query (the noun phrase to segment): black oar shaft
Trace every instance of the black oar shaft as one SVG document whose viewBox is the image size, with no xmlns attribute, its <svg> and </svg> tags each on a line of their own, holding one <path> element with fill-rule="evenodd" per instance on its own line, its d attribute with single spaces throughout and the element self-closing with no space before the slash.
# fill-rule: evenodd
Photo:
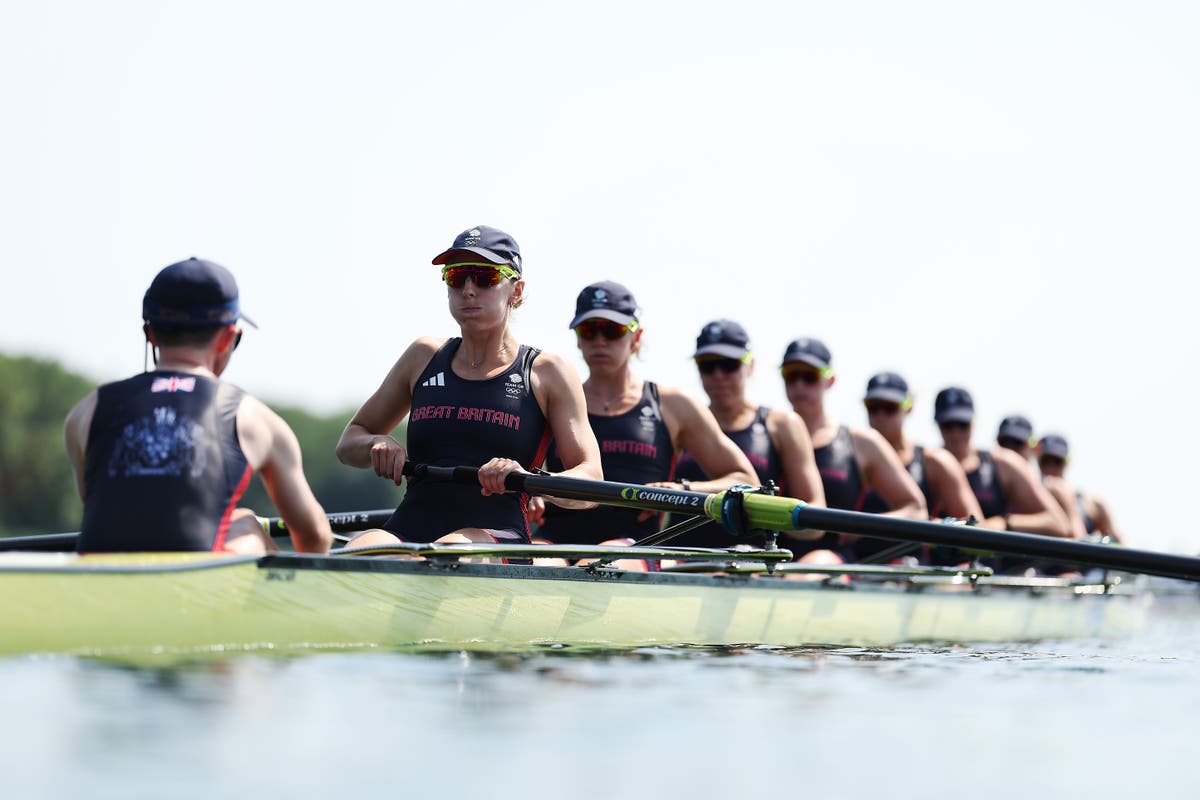
<svg viewBox="0 0 1200 800">
<path fill-rule="evenodd" d="M 1200 558 L 1082 542 L 1047 536 L 1015 532 L 1001 532 L 977 527 L 921 521 L 802 505 L 793 511 L 793 518 L 798 528 L 810 528 L 905 541 L 980 550 L 1145 574 L 1200 581 Z"/>
<path fill-rule="evenodd" d="M 824 530 L 917 543 L 944 545 L 1166 577 L 1200 581 L 1200 558 L 1081 542 L 1033 534 L 994 531 L 972 526 L 907 519 L 835 509 L 816 508 L 790 498 L 753 494 L 745 496 L 745 509 L 750 525 L 769 530 Z M 720 500 L 726 494 L 708 495 L 701 493 L 603 481 L 591 481 L 556 476 L 513 473 L 506 477 L 507 489 L 644 509 L 684 512 L 719 519 Z M 479 483 L 476 468 L 405 465 L 412 474 L 471 484 Z"/>
</svg>

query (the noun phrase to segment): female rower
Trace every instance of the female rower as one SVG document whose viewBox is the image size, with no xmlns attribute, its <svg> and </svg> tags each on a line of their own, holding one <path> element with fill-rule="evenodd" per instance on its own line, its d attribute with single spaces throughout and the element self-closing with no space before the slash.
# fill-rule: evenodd
<svg viewBox="0 0 1200 800">
<path fill-rule="evenodd" d="M 811 505 L 825 506 L 824 492 L 808 432 L 803 420 L 791 410 L 773 409 L 751 402 L 745 395 L 746 382 L 753 373 L 754 365 L 748 334 L 739 323 L 728 320 L 716 320 L 705 325 L 697 338 L 694 358 L 704 390 L 710 401 L 709 408 L 724 433 L 746 454 L 755 470 L 759 486 L 773 480 L 782 494 L 803 500 Z M 715 522 L 672 539 L 671 545 L 702 547 L 726 547 L 732 543 L 728 532 Z M 676 475 L 684 486 L 702 484 L 708 477 L 689 450 L 680 455 Z M 792 533 L 789 537 L 814 538 L 820 534 L 811 532 L 806 536 Z"/>
<path fill-rule="evenodd" d="M 851 428 L 838 423 L 825 414 L 824 395 L 836 383 L 829 349 L 818 339 L 802 338 L 788 344 L 781 367 L 787 396 L 794 410 L 803 418 L 810 434 L 828 505 L 832 508 L 862 511 L 868 491 L 875 490 L 887 505 L 887 515 L 923 520 L 928 518 L 924 499 L 917 485 L 906 471 L 895 451 L 879 433 L 869 428 Z M 824 537 L 808 546 L 819 555 L 808 559 L 836 563 L 856 557 L 852 547 L 859 537 L 826 533 Z"/>
<path fill-rule="evenodd" d="M 589 373 L 583 385 L 590 425 L 600 443 L 604 476 L 607 480 L 683 489 L 686 485 L 673 479 L 678 452 L 686 447 L 706 472 L 717 477 L 686 486 L 694 491 L 715 492 L 734 484 L 756 484 L 754 469 L 744 453 L 722 433 L 713 414 L 696 400 L 677 389 L 645 380 L 632 372 L 631 357 L 640 350 L 643 333 L 634 296 L 627 287 L 609 280 L 588 285 L 579 295 L 571 324 Z M 593 544 L 638 539 L 658 531 L 662 515 L 625 508 L 603 507 L 585 511 L 568 511 L 547 507 L 537 536 L 558 544 Z M 557 440 L 551 470 L 563 452 Z M 531 515 L 542 510 L 531 503 Z"/>
<path fill-rule="evenodd" d="M 983 514 L 958 460 L 944 448 L 918 445 L 904 433 L 903 426 L 913 409 L 913 396 L 905 379 L 894 372 L 881 372 L 869 378 L 864 399 L 869 426 L 881 434 L 893 448 L 923 494 L 931 517 L 982 520 Z M 862 560 L 893 546 L 894 542 L 876 539 L 860 539 L 854 546 L 856 560 Z M 886 512 L 890 508 L 880 495 L 872 489 L 864 500 L 863 511 L 874 513 Z"/>
<path fill-rule="evenodd" d="M 506 491 L 505 476 L 541 465 L 552 434 L 557 445 L 564 476 L 600 479 L 600 459 L 596 441 L 587 425 L 581 384 L 575 369 L 561 357 L 520 344 L 509 328 L 509 318 L 523 300 L 524 284 L 519 248 L 510 235 L 483 225 L 460 233 L 450 248 L 432 260 L 442 266 L 451 315 L 461 328 L 459 338 L 420 337 L 405 350 L 379 387 L 349 422 L 336 448 L 339 459 L 350 466 L 373 469 L 377 475 L 401 484 L 406 461 L 447 466 L 479 465 L 480 489 L 430 479 L 410 478 L 403 500 L 387 524 L 356 537 L 354 545 L 385 545 L 400 540 L 528 543 L 524 496 Z M 405 416 L 409 416 L 406 448 L 390 435 Z M 578 501 L 557 501 L 584 508 L 592 505 Z"/>
</svg>

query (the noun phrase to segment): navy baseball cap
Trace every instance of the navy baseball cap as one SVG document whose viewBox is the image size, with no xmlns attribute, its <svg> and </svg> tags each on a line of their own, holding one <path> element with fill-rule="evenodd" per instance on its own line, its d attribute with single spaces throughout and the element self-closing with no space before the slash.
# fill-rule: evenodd
<svg viewBox="0 0 1200 800">
<path fill-rule="evenodd" d="M 240 310 L 238 289 L 235 278 L 229 270 L 216 263 L 193 257 L 164 267 L 157 275 L 143 297 L 143 320 L 155 326 L 185 328 L 209 327 L 234 324 L 240 319 L 253 327 L 259 327 Z"/>
<path fill-rule="evenodd" d="M 1038 442 L 1037 447 L 1039 454 L 1061 458 L 1065 460 L 1069 458 L 1069 448 L 1067 440 L 1063 436 L 1056 434 L 1048 434 Z"/>
<path fill-rule="evenodd" d="M 1033 438 L 1033 426 L 1025 416 L 1015 415 L 1003 419 L 998 427 L 997 439 L 1003 439 L 1007 438 L 1017 440 L 1023 443 L 1030 443 Z"/>
<path fill-rule="evenodd" d="M 939 392 L 935 399 L 934 419 L 937 423 L 950 422 L 972 422 L 974 415 L 974 409 L 973 400 L 969 392 L 959 387 L 948 387 Z"/>
<path fill-rule="evenodd" d="M 585 287 L 577 297 L 575 314 L 568 327 L 573 329 L 585 320 L 596 318 L 605 319 L 626 326 L 636 323 L 638 307 L 632 292 L 626 287 L 614 281 L 601 281 Z"/>
<path fill-rule="evenodd" d="M 696 348 L 693 358 L 699 358 L 703 356 L 718 356 L 740 360 L 747 359 L 750 353 L 749 337 L 745 329 L 739 323 L 725 319 L 721 319 L 710 322 L 704 326 L 696 340 Z"/>
<path fill-rule="evenodd" d="M 451 247 L 434 257 L 431 264 L 440 265 L 448 263 L 455 251 L 468 251 L 484 258 L 490 262 L 501 265 L 511 265 L 516 272 L 522 273 L 521 255 L 518 245 L 510 235 L 492 227 L 479 225 L 462 232 L 455 239 Z"/>
<path fill-rule="evenodd" d="M 897 373 L 883 372 L 872 376 L 868 382 L 864 401 L 879 399 L 903 405 L 911 405 L 911 396 L 908 385 L 904 378 Z"/>
<path fill-rule="evenodd" d="M 789 343 L 785 352 L 782 363 L 784 365 L 795 362 L 801 362 L 817 368 L 823 371 L 831 370 L 832 357 L 830 351 L 822 341 L 812 338 L 800 338 Z"/>
</svg>

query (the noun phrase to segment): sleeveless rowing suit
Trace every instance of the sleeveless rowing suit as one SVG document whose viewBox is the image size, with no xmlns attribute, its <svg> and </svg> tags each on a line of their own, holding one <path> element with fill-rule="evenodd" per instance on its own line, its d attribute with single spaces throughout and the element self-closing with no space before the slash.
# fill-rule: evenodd
<svg viewBox="0 0 1200 800">
<path fill-rule="evenodd" d="M 839 426 L 836 437 L 827 445 L 814 449 L 814 457 L 822 480 L 827 506 L 830 508 L 861 511 L 866 498 L 867 489 L 860 473 L 854 451 L 852 438 L 849 427 Z M 798 557 L 814 550 L 823 549 L 834 550 L 850 560 L 852 556 L 845 547 L 839 548 L 838 534 L 827 531 L 820 539 L 809 541 L 789 540 L 787 547 Z"/>
<path fill-rule="evenodd" d="M 237 437 L 236 414 L 244 395 L 242 389 L 206 376 L 177 372 L 155 371 L 99 387 L 85 454 L 85 499 L 83 521 L 77 547 L 80 552 L 185 551 L 219 551 L 224 548 L 231 515 L 253 475 Z"/>
<path fill-rule="evenodd" d="M 604 480 L 637 484 L 673 480 L 676 455 L 668 427 L 662 415 L 657 384 L 644 380 L 642 397 L 631 410 L 614 416 L 588 414 L 589 423 L 599 443 Z M 537 535 L 557 544 L 597 544 L 608 539 L 621 538 L 639 539 L 660 530 L 661 514 L 655 514 L 640 522 L 636 519 L 642 510 L 602 505 L 594 509 L 584 510 L 565 509 L 547 502 L 544 519 Z M 561 471 L 564 467 L 553 450 L 547 464 L 552 472 Z"/>
<path fill-rule="evenodd" d="M 984 518 L 1006 515 L 1008 510 L 1007 498 L 999 479 L 998 469 L 991 454 L 984 451 L 978 451 L 979 464 L 975 469 L 967 474 L 968 483 L 980 505 Z M 973 556 L 958 549 L 944 546 L 931 547 L 931 562 L 936 565 L 952 565 L 972 560 Z M 1008 557 L 984 558 L 984 563 L 998 570 L 1017 564 Z"/>
<path fill-rule="evenodd" d="M 747 456 L 754 468 L 761 486 L 772 480 L 780 487 L 781 493 L 786 494 L 781 456 L 769 434 L 766 422 L 770 409 L 764 405 L 756 409 L 753 421 L 742 429 L 724 432 Z M 722 526 L 714 522 L 710 522 L 705 525 L 674 538 L 664 544 L 671 546 L 694 547 L 728 547 L 737 543 L 736 538 Z M 709 479 L 692 455 L 685 450 L 680 453 L 676 470 L 676 480 L 704 481 Z"/>
<path fill-rule="evenodd" d="M 933 516 L 934 508 L 927 472 L 924 448 L 918 444 L 914 448 L 914 457 L 904 468 L 918 485 L 925 499 L 927 507 Z M 860 539 L 852 546 L 855 561 L 860 561 L 900 543 L 893 541 L 869 537 Z M 862 510 L 871 513 L 885 513 L 891 509 L 879 494 L 872 489 L 870 489 L 864 502 Z"/>
<path fill-rule="evenodd" d="M 407 430 L 407 452 L 411 462 L 443 466 L 480 466 L 495 457 L 512 458 L 528 471 L 542 464 L 550 436 L 547 421 L 533 393 L 531 378 L 532 365 L 540 351 L 522 344 L 514 361 L 501 375 L 481 380 L 468 380 L 455 375 L 450 364 L 461 343 L 461 338 L 447 339 L 416 380 Z M 435 479 L 415 477 L 408 479 L 404 498 L 383 528 L 409 541 L 428 542 L 457 529 L 470 527 L 488 529 L 499 542 L 528 543 L 529 539 L 525 509 L 528 497 L 523 493 L 481 495 L 479 487 Z"/>
</svg>

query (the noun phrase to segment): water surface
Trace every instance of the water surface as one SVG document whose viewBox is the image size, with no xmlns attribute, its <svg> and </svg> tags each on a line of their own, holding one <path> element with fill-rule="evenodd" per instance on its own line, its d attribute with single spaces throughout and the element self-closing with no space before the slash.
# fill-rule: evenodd
<svg viewBox="0 0 1200 800">
<path fill-rule="evenodd" d="M 1005 646 L 774 650 L 645 649 L 619 655 L 547 651 L 523 656 L 373 652 L 324 653 L 286 659 L 255 655 L 149 669 L 59 656 L 0 659 L 0 769 L 6 798 L 329 796 L 562 797 L 602 798 L 764 793 L 801 797 L 914 797 L 945 793 L 975 797 L 1195 796 L 1195 722 L 1200 716 L 1200 611 L 1190 602 L 1157 607 L 1146 631 L 1127 640 L 1055 642 Z"/>
</svg>

